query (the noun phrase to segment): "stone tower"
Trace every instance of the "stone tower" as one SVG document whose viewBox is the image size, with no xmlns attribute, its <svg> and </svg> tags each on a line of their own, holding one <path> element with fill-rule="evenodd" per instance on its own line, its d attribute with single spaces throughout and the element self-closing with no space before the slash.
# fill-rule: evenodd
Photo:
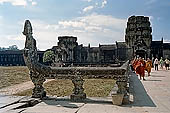
<svg viewBox="0 0 170 113">
<path fill-rule="evenodd" d="M 74 60 L 74 50 L 73 50 L 77 45 L 78 47 L 77 38 L 78 37 L 68 36 L 60 36 L 59 38 L 58 36 L 59 43 L 58 41 L 58 46 L 66 49 L 67 54 L 66 59 L 66 61 L 73 62 Z"/>
<path fill-rule="evenodd" d="M 144 58 L 151 57 L 151 48 L 152 36 L 151 32 L 152 34 L 152 28 L 149 26 L 151 25 L 149 19 L 149 17 L 139 16 L 132 16 L 128 18 L 127 26 L 126 31 L 125 39 L 126 43 L 127 44 L 129 48 L 131 48 L 133 52 L 132 52 L 134 56 L 139 56 Z"/>
</svg>

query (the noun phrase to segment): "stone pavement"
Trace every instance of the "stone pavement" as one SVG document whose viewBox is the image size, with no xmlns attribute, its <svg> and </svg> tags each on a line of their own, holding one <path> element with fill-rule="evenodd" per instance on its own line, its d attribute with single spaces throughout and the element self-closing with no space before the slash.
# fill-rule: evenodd
<svg viewBox="0 0 170 113">
<path fill-rule="evenodd" d="M 32 99 L 29 97 L 18 97 L 4 96 L 0 96 L 0 113 L 2 112 L 7 113 L 170 113 L 170 70 L 162 70 L 156 71 L 152 70 L 151 76 L 149 77 L 146 76 L 146 81 L 143 81 L 139 80 L 137 76 L 133 73 L 132 72 L 130 77 L 131 77 L 130 81 L 132 84 L 131 92 L 133 92 L 133 97 L 130 99 L 134 101 L 131 104 L 127 105 L 118 106 L 112 105 L 111 98 L 111 97 L 104 98 L 96 97 L 92 97 L 85 100 L 87 101 L 80 103 L 82 102 L 72 102 L 67 98 L 69 97 L 50 97 L 46 100 L 38 100 Z"/>
<path fill-rule="evenodd" d="M 23 82 L 25 83 L 18 84 L 3 88 L 0 89 L 0 94 L 3 95 L 10 95 L 17 94 L 15 93 L 21 92 L 25 90 L 30 89 L 34 87 L 34 83 L 33 85 L 32 81 L 27 81 L 29 82 Z M 45 79 L 47 80 L 43 83 L 46 83 L 55 79 Z"/>
</svg>

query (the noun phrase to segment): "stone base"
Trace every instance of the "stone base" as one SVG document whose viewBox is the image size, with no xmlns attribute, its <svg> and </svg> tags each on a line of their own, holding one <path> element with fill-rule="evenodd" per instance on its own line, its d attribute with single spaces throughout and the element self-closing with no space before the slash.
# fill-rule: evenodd
<svg viewBox="0 0 170 113">
<path fill-rule="evenodd" d="M 46 97 L 46 93 L 47 92 L 43 91 L 38 93 L 33 93 L 32 96 L 32 98 L 38 98 L 43 99 L 41 98 Z"/>
<path fill-rule="evenodd" d="M 123 99 L 122 103 L 125 104 L 129 104 L 130 103 L 129 99 L 129 95 L 127 95 L 123 97 Z"/>
<path fill-rule="evenodd" d="M 124 94 L 112 94 L 112 101 L 113 105 L 122 105 L 122 101 L 123 101 Z"/>
<path fill-rule="evenodd" d="M 82 100 L 86 99 L 86 94 L 84 93 L 85 94 L 74 95 L 76 94 L 71 94 L 70 97 L 71 101 L 84 101 Z"/>
</svg>

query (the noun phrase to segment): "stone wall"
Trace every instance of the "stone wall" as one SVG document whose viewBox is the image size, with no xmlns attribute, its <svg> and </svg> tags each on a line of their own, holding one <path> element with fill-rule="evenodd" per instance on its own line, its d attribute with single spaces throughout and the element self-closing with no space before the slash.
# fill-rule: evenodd
<svg viewBox="0 0 170 113">
<path fill-rule="evenodd" d="M 145 57 L 150 57 L 151 53 L 150 55 L 151 48 L 152 36 L 151 32 L 152 34 L 152 27 L 151 29 L 150 24 L 149 17 L 139 16 L 132 16 L 128 18 L 127 26 L 126 31 L 125 40 L 127 44 L 130 48 L 133 48 L 133 54 L 139 54 L 140 57 L 140 51 L 137 50 L 142 50 L 145 55 L 146 53 Z"/>
<path fill-rule="evenodd" d="M 25 66 L 25 64 L 23 56 L 23 51 L 18 50 L 18 51 L 7 50 L 5 51 L 0 51 L 0 66 Z M 38 56 L 39 62 L 43 63 L 43 53 L 45 52 L 41 51 L 38 51 Z"/>
</svg>

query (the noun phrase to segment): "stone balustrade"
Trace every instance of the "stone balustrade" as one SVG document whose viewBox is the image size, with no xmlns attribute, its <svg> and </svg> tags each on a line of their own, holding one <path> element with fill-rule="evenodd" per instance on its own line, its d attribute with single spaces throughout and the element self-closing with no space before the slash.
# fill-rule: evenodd
<svg viewBox="0 0 170 113">
<path fill-rule="evenodd" d="M 123 95 L 124 101 L 126 98 L 126 101 L 128 96 L 127 96 L 128 72 L 129 63 L 128 61 L 120 67 L 53 67 L 44 65 L 38 62 L 38 58 L 36 44 L 36 40 L 33 38 L 32 33 L 32 28 L 31 23 L 27 20 L 26 20 L 24 29 L 23 33 L 26 37 L 24 52 L 24 60 L 26 64 L 30 71 L 30 77 L 35 86 L 33 90 L 32 97 L 37 98 L 42 98 L 46 96 L 46 93 L 44 89 L 43 84 L 47 78 L 64 79 L 71 79 L 74 86 L 73 92 L 70 97 L 72 101 L 82 101 L 86 98 L 86 94 L 84 93 L 83 82 L 84 84 L 84 79 L 112 79 L 116 80 L 116 83 L 118 87 L 117 94 L 119 94 Z"/>
</svg>

